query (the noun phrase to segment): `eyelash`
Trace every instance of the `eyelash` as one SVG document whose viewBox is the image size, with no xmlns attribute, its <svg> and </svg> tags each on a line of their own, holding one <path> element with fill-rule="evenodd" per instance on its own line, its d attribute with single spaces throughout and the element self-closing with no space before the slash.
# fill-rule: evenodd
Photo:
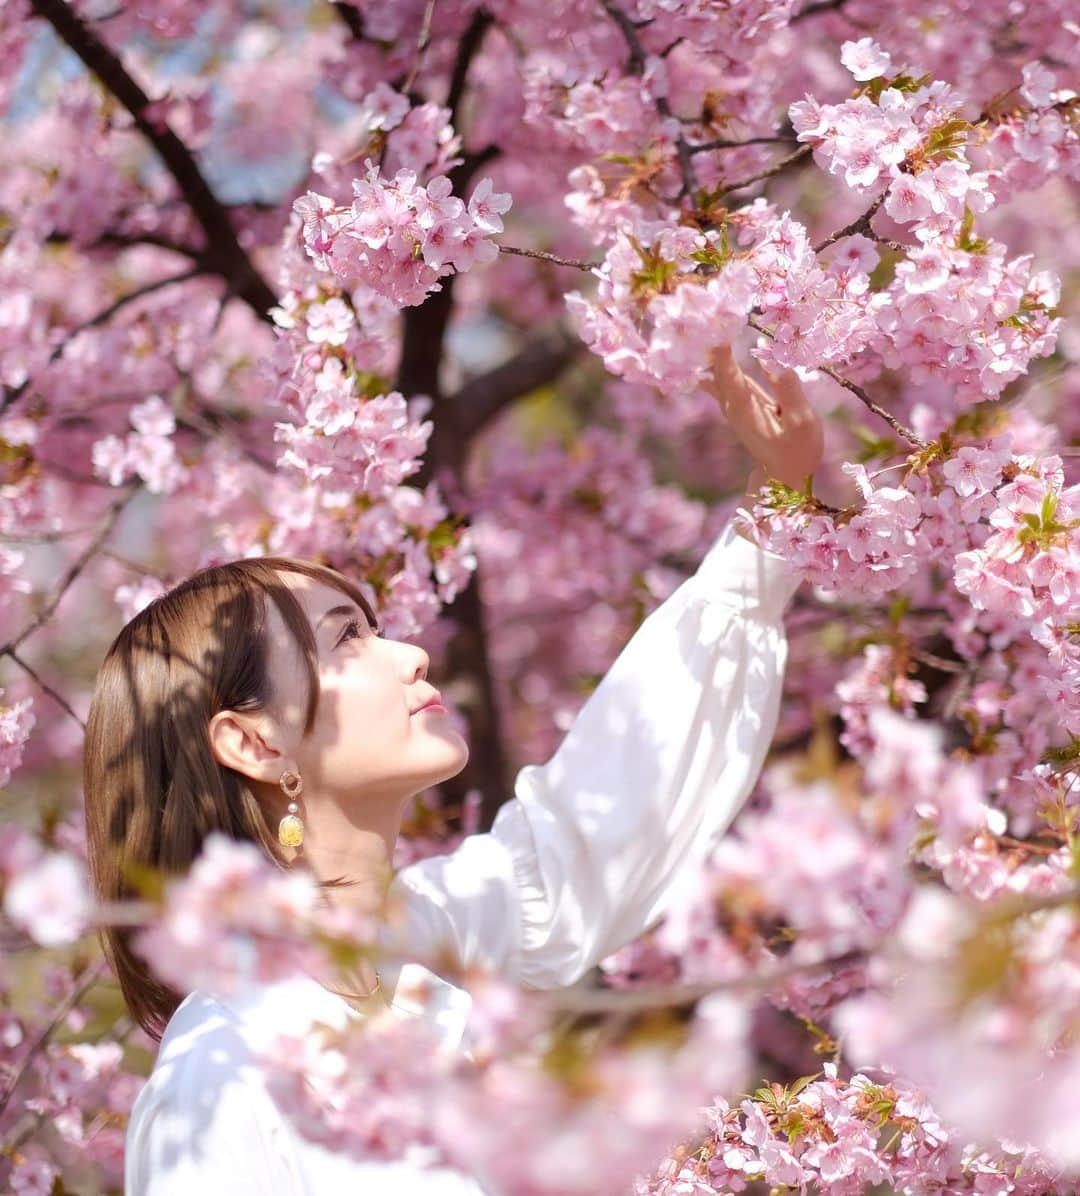
<svg viewBox="0 0 1080 1196">
<path fill-rule="evenodd" d="M 359 629 L 360 625 L 359 620 L 354 619 L 345 625 L 340 639 L 339 644 L 347 641 L 350 637 L 345 634 L 351 630 L 355 630 L 357 637 L 359 634 Z M 378 639 L 383 637 L 383 632 L 380 627 L 375 630 L 375 635 Z"/>
</svg>

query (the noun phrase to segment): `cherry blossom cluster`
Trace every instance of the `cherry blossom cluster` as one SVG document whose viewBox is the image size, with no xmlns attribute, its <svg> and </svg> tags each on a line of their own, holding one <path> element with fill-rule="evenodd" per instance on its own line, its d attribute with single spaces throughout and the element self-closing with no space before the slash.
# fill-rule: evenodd
<svg viewBox="0 0 1080 1196">
<path fill-rule="evenodd" d="M 16 824 L 6 830 L 0 856 L 0 876 L 3 880 L 3 912 L 13 925 L 41 946 L 52 947 L 73 941 L 84 933 L 89 922 L 91 906 L 84 862 L 70 852 L 46 849 L 40 841 Z"/>
<path fill-rule="evenodd" d="M 1080 133 L 1076 118 L 1078 95 L 1074 89 L 1059 86 L 1058 73 L 1043 62 L 1031 62 L 1024 65 L 1019 93 L 1027 106 L 1007 113 L 995 126 L 983 149 L 986 174 L 991 190 L 997 194 L 1008 195 L 1038 187 L 1054 176 L 1076 179 L 1080 176 Z"/>
<path fill-rule="evenodd" d="M 473 999 L 468 1057 L 441 1048 L 423 1022 L 382 1016 L 304 1036 L 271 1031 L 257 1049 L 270 1092 L 310 1137 L 334 1151 L 366 1158 L 423 1158 L 427 1165 L 457 1167 L 512 1196 L 594 1192 L 599 1185 L 628 1186 L 676 1139 L 698 1123 L 702 1102 L 737 1083 L 745 1069 L 745 1009 L 729 995 L 715 995 L 700 1003 L 690 1027 L 674 1050 L 659 1039 L 616 1050 L 590 1041 L 588 1036 L 554 1029 L 541 994 L 527 994 L 490 976 L 478 974 L 468 983 Z M 494 1106 L 502 1111 L 498 1119 L 485 1115 Z M 362 1089 L 352 1081 L 357 1074 L 366 1077 Z"/>
<path fill-rule="evenodd" d="M 424 629 L 467 582 L 476 565 L 470 529 L 453 516 L 434 481 L 421 490 L 406 482 L 419 469 L 433 424 L 422 418 L 432 404 L 427 395 L 408 398 L 383 386 L 381 371 L 387 369 L 386 326 L 393 313 L 388 300 L 362 287 L 349 294 L 328 293 L 312 281 L 310 266 L 291 264 L 284 274 L 291 284 L 274 314 L 280 339 L 265 368 L 290 419 L 274 422 L 274 441 L 283 448 L 276 462 L 285 474 L 301 478 L 310 502 L 330 524 L 335 557 L 365 559 L 365 583 L 375 587 L 376 605 L 386 610 L 384 629 L 392 636 L 412 635 Z M 297 526 L 292 542 L 279 540 L 276 552 L 302 549 L 306 530 Z"/>
<path fill-rule="evenodd" d="M 957 588 L 976 606 L 1024 624 L 1073 622 L 1080 612 L 1080 485 L 1065 487 L 1061 458 L 1053 454 L 1039 459 L 1022 458 L 1008 470 L 1009 481 L 1001 486 L 993 473 L 969 471 L 958 484 L 969 490 L 969 497 L 986 495 L 991 499 L 987 520 L 990 531 L 978 548 L 956 555 L 955 578 Z"/>
<path fill-rule="evenodd" d="M 1073 1173 L 1080 1163 L 1075 1105 L 1067 1096 L 1076 1080 L 1077 1058 L 1068 1047 L 1076 1016 L 1078 942 L 1075 919 L 1066 904 L 1053 901 L 1054 888 L 1042 891 L 1050 898 L 1045 907 L 1026 914 L 1008 906 L 975 907 L 936 888 L 919 888 L 894 941 L 873 960 L 874 988 L 846 1003 L 835 1015 L 848 1055 L 856 1066 L 872 1061 L 933 1091 L 938 1109 L 966 1132 L 1040 1143 L 1049 1163 Z M 1046 969 L 1041 961 L 1053 959 L 1056 966 Z"/>
<path fill-rule="evenodd" d="M 450 178 L 441 174 L 419 184 L 416 170 L 401 168 L 390 181 L 383 178 L 380 167 L 368 158 L 364 176 L 353 181 L 354 198 L 350 206 L 337 206 L 329 197 L 310 191 L 295 202 L 294 209 L 301 217 L 304 249 L 318 268 L 331 274 L 337 283 L 348 290 L 362 285 L 400 306 L 416 306 L 441 287 L 438 278 L 495 260 L 499 251 L 490 236 L 503 230 L 501 215 L 511 207 L 510 195 L 493 192 L 490 178 L 482 179 L 474 188 L 467 204 L 453 193 Z"/>
<path fill-rule="evenodd" d="M 176 421 L 168 405 L 160 395 L 153 395 L 130 409 L 129 420 L 134 430 L 123 438 L 111 433 L 95 443 L 92 452 L 94 471 L 114 486 L 119 486 L 134 473 L 141 478 L 151 493 L 169 493 L 183 481 L 186 475 L 185 467 L 178 460 L 172 435 L 176 429 Z"/>
<path fill-rule="evenodd" d="M 813 144 L 815 160 L 856 192 L 867 193 L 883 183 L 887 186 L 886 209 L 897 221 L 924 220 L 925 237 L 954 230 L 964 219 L 965 211 L 984 212 L 991 203 L 984 177 L 972 173 L 961 152 L 970 126 L 960 115 L 962 105 L 947 82 L 915 79 L 892 66 L 890 56 L 868 36 L 841 47 L 841 62 L 863 86 L 856 97 L 834 105 L 821 105 L 811 97 L 792 105 L 789 111 L 798 139 Z"/>
<path fill-rule="evenodd" d="M 280 870 L 253 843 L 234 840 L 217 831 L 207 837 L 201 855 L 186 875 L 168 885 L 162 914 L 134 934 L 133 946 L 149 962 L 158 976 L 176 989 L 205 988 L 227 994 L 252 983 L 268 982 L 327 964 L 324 943 L 327 937 L 360 947 L 371 942 L 375 927 L 339 906 L 323 905 L 315 878 L 308 870 Z"/>
<path fill-rule="evenodd" d="M 1048 1159 L 1010 1137 L 993 1149 L 979 1149 L 955 1131 L 916 1086 L 900 1077 L 865 1068 L 842 1078 L 837 1062 L 828 1061 L 816 1072 L 787 1085 L 774 1084 L 733 1105 L 722 1098 L 708 1112 L 708 1133 L 672 1151 L 653 1175 L 635 1184 L 635 1196 L 683 1196 L 688 1193 L 741 1192 L 753 1181 L 805 1191 L 815 1189 L 853 1196 L 879 1184 L 896 1191 L 917 1190 L 929 1183 L 946 1196 L 987 1189 L 1025 1196 L 1065 1196 L 1070 1183 Z"/>
<path fill-rule="evenodd" d="M 870 598 L 888 593 L 915 576 L 924 561 L 925 541 L 916 535 L 925 514 L 917 494 L 908 486 L 874 486 L 864 465 L 845 463 L 842 470 L 855 481 L 863 503 L 853 514 L 847 511 L 836 514 L 820 510 L 820 504 L 794 499 L 777 509 L 767 521 L 762 543 L 799 566 L 810 583 L 832 592 L 858 593 Z M 771 498 L 754 505 L 754 515 L 770 509 Z"/>
<path fill-rule="evenodd" d="M 600 280 L 595 299 L 587 300 L 578 290 L 567 293 L 566 304 L 587 344 L 601 356 L 608 370 L 632 382 L 647 382 L 680 390 L 694 389 L 710 376 L 709 357 L 716 340 L 733 336 L 743 325 L 756 297 L 755 276 L 748 263 L 734 260 L 707 277 L 698 271 L 699 262 L 724 259 L 722 234 L 655 224 L 618 233 L 596 273 Z"/>
<path fill-rule="evenodd" d="M 105 1185 L 118 1188 L 123 1182 L 124 1140 L 123 1121 L 143 1081 L 123 1068 L 123 1046 L 118 1042 L 47 1043 L 33 1064 L 38 1091 L 24 1102 L 21 1112 L 47 1120 L 54 1133 L 49 1149 L 34 1139 L 16 1149 L 6 1184 L 12 1193 L 46 1196 L 71 1165 L 97 1165 Z M 11 1047 L 28 1045 L 22 1038 L 22 1027 L 12 1021 L 6 1025 L 5 1040 L 0 1055 L 7 1067 L 18 1067 L 26 1055 Z M 60 968 L 47 978 L 50 997 L 64 997 Z M 71 1029 L 81 1029 L 89 1020 L 89 1014 L 80 1009 L 68 1016 Z"/>
</svg>

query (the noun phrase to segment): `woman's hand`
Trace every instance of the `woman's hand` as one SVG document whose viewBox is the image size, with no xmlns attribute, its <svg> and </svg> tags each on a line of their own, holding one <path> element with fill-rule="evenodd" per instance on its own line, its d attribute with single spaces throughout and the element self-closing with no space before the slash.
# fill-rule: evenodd
<svg viewBox="0 0 1080 1196">
<path fill-rule="evenodd" d="M 747 494 L 754 494 L 767 477 L 774 478 L 799 491 L 805 490 L 806 480 L 820 464 L 824 451 L 824 434 L 821 419 L 807 399 L 797 375 L 793 371 L 783 370 L 776 375 L 766 373 L 772 386 L 771 392 L 741 371 L 729 344 L 714 349 L 711 359 L 714 380 L 704 386 L 717 400 L 727 420 L 757 465 L 747 482 Z"/>
</svg>

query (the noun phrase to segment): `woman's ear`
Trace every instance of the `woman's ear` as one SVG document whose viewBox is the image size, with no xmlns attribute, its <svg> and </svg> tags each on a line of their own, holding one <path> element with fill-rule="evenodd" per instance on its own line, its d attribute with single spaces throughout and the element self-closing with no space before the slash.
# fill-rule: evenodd
<svg viewBox="0 0 1080 1196">
<path fill-rule="evenodd" d="M 229 710 L 217 712 L 211 719 L 208 728 L 211 750 L 219 763 L 254 780 L 273 784 L 277 782 L 286 761 L 282 753 L 264 738 L 264 720 L 256 716 Z"/>
</svg>

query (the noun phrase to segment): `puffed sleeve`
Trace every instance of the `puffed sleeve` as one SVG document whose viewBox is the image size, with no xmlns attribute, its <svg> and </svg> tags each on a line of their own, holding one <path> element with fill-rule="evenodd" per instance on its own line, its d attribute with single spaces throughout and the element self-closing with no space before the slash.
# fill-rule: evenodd
<svg viewBox="0 0 1080 1196">
<path fill-rule="evenodd" d="M 417 862 L 398 872 L 391 887 L 393 922 L 385 943 L 438 971 L 440 965 L 489 967 L 531 987 L 544 988 L 570 985 L 591 967 L 658 921 L 681 870 L 706 855 L 710 841 L 730 824 L 756 781 L 775 731 L 787 652 L 783 614 L 801 579 L 793 565 L 738 535 L 731 519 L 694 574 L 644 620 L 580 711 L 560 746 L 547 763 L 521 768 L 512 799 L 499 809 L 490 832 L 469 837 L 456 851 Z"/>
</svg>

